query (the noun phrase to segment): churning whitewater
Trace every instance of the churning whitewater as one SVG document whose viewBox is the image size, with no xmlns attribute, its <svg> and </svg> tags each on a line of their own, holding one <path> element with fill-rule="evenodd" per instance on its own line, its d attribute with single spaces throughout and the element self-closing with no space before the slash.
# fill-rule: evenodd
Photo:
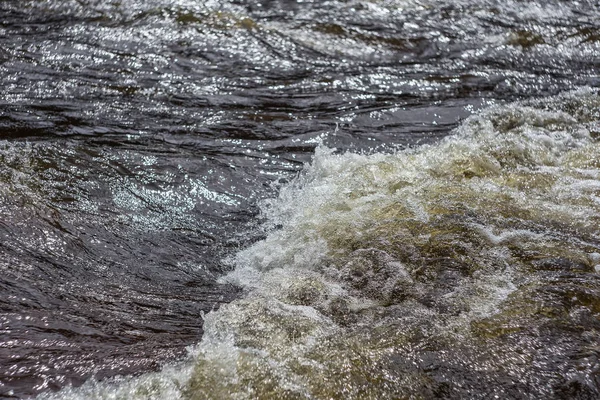
<svg viewBox="0 0 600 400">
<path fill-rule="evenodd" d="M 42 395 L 41 399 L 251 399 L 530 398 L 597 398 L 600 394 L 600 163 L 600 98 L 595 90 L 585 89 L 553 97 L 492 107 L 466 119 L 452 134 L 439 142 L 388 154 L 337 153 L 334 149 L 318 147 L 311 164 L 275 198 L 261 204 L 266 237 L 228 259 L 234 269 L 221 280 L 243 287 L 246 295 L 205 316 L 203 340 L 191 350 L 186 360 L 141 377 L 99 382 L 90 381 L 80 388 Z"/>
</svg>

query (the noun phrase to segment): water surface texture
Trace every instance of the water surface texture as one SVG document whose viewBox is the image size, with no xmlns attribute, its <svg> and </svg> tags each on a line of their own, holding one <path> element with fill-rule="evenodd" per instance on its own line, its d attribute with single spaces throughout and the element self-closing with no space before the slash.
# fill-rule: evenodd
<svg viewBox="0 0 600 400">
<path fill-rule="evenodd" d="M 0 0 L 0 397 L 165 399 L 286 398 L 292 399 L 475 398 L 598 398 L 600 394 L 600 147 L 600 5 L 597 1 L 387 0 L 354 1 Z"/>
</svg>

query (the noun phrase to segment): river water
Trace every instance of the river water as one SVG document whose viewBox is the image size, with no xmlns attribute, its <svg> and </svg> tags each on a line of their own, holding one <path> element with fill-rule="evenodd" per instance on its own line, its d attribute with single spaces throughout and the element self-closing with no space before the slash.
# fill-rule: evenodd
<svg viewBox="0 0 600 400">
<path fill-rule="evenodd" d="M 89 0 L 0 0 L 0 397 L 56 399 L 339 399 L 436 398 L 594 399 L 600 397 L 600 96 L 600 3 L 596 1 L 436 0 L 301 1 Z"/>
</svg>

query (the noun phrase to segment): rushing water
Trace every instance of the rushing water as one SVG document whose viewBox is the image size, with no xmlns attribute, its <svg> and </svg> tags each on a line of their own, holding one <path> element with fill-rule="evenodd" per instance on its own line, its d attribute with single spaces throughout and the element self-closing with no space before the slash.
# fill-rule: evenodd
<svg viewBox="0 0 600 400">
<path fill-rule="evenodd" d="M 305 1 L 88 0 L 0 0 L 0 398 L 249 399 L 521 398 L 594 399 L 600 397 L 600 96 L 600 7 L 598 1 L 433 0 Z"/>
</svg>

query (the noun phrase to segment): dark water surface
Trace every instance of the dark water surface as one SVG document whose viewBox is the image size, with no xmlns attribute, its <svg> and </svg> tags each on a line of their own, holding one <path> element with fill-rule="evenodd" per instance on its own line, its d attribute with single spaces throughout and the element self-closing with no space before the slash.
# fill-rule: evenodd
<svg viewBox="0 0 600 400">
<path fill-rule="evenodd" d="M 281 184 L 296 175 L 311 158 L 318 143 L 342 150 L 389 153 L 396 149 L 437 142 L 473 112 L 491 105 L 544 97 L 583 87 L 600 87 L 600 3 L 596 1 L 432 0 L 313 1 L 75 0 L 0 0 L 0 397 L 23 398 L 96 379 L 154 371 L 185 354 L 185 347 L 201 340 L 203 314 L 244 295 L 237 286 L 216 279 L 233 268 L 222 260 L 264 236 L 256 229 L 259 200 L 276 196 Z M 594 398 L 600 390 L 597 376 L 552 393 L 557 396 Z M 586 243 L 592 277 L 599 230 L 585 226 L 572 234 L 572 240 Z M 600 306 L 595 285 L 585 295 L 597 328 Z M 598 373 L 598 346 L 589 348 L 584 375 Z M 415 394 L 452 397 L 453 390 L 440 388 Z M 595 135 L 593 106 L 590 118 L 577 120 Z M 514 386 L 511 397 L 526 397 L 527 387 Z M 312 398 L 341 395 L 327 390 L 312 392 Z M 548 268 L 579 269 L 563 260 Z"/>
</svg>

